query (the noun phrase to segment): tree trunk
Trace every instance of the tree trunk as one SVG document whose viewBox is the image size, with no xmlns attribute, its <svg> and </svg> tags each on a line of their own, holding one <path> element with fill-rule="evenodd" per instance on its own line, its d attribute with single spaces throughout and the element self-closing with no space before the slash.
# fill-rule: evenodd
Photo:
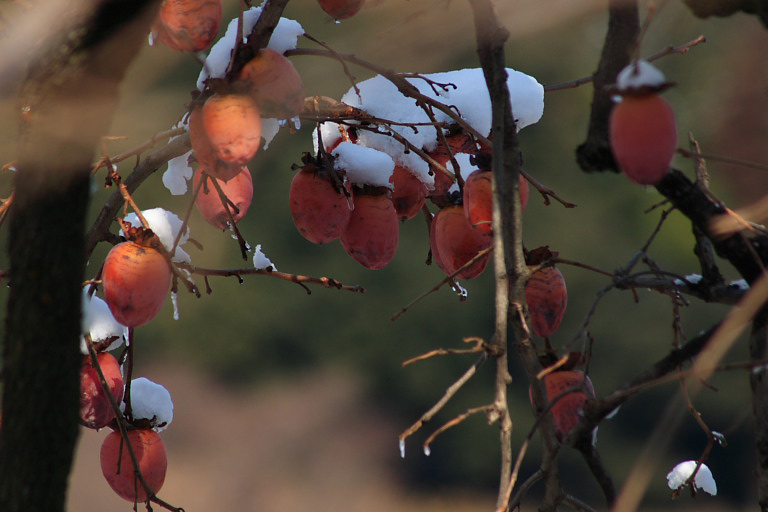
<svg viewBox="0 0 768 512">
<path fill-rule="evenodd" d="M 80 353 L 79 349 L 81 289 L 85 269 L 84 230 L 88 203 L 90 168 L 99 137 L 106 134 L 117 102 L 119 82 L 144 41 L 159 2 L 114 0 L 93 3 L 93 11 L 81 11 L 77 18 L 61 20 L 62 31 L 44 40 L 40 59 L 29 63 L 29 74 L 19 96 L 23 114 L 18 143 L 14 201 L 10 211 L 9 250 L 11 288 L 8 301 L 3 356 L 2 428 L 0 432 L 0 511 L 62 511 L 65 507 L 66 489 L 78 433 Z M 39 5 L 38 9 L 50 9 L 51 5 Z"/>
</svg>

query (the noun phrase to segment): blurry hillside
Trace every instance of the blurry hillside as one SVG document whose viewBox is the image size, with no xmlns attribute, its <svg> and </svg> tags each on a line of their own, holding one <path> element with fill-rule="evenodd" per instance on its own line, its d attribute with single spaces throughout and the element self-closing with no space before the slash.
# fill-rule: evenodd
<svg viewBox="0 0 768 512">
<path fill-rule="evenodd" d="M 310 125 L 295 133 L 284 131 L 253 161 L 254 203 L 239 227 L 252 246 L 258 244 L 282 272 L 333 277 L 346 284 L 366 287 L 364 295 L 313 287 L 311 296 L 294 284 L 260 276 L 209 280 L 213 293 L 198 299 L 181 291 L 177 322 L 169 300 L 157 319 L 136 331 L 137 374 L 167 385 L 175 399 L 175 421 L 164 434 L 171 452 L 168 482 L 161 495 L 187 510 L 340 510 L 448 510 L 490 510 L 498 472 L 497 430 L 476 416 L 438 438 L 428 459 L 419 446 L 433 429 L 469 408 L 487 403 L 492 395 L 493 368 L 488 364 L 440 415 L 409 441 L 405 461 L 397 458 L 397 435 L 415 421 L 473 361 L 472 356 L 439 358 L 402 368 L 400 362 L 433 349 L 460 346 L 464 337 L 492 335 L 493 295 L 490 272 L 466 284 L 470 298 L 462 303 L 449 289 L 440 289 L 393 323 L 391 316 L 443 278 L 439 268 L 425 265 L 429 239 L 420 217 L 401 225 L 399 253 L 385 270 L 367 271 L 346 255 L 338 242 L 320 248 L 298 235 L 288 209 L 288 187 L 302 152 L 312 150 Z M 643 190 L 619 175 L 584 175 L 575 164 L 574 150 L 586 135 L 591 86 L 547 94 L 542 122 L 520 132 L 526 170 L 578 207 L 546 206 L 534 192 L 524 218 L 527 248 L 548 245 L 564 257 L 610 271 L 625 264 L 650 236 L 659 218 L 659 210 L 643 214 L 662 198 L 653 189 Z M 706 34 L 708 41 L 684 55 L 668 56 L 657 64 L 677 86 L 665 94 L 677 112 L 681 146 L 692 131 L 705 153 L 766 162 L 768 133 L 768 34 L 755 19 L 742 15 L 723 20 L 696 20 L 677 2 L 667 2 L 658 13 L 642 47 L 645 56 Z M 336 49 L 400 71 L 425 73 L 477 66 L 470 12 L 462 0 L 373 0 L 356 18 L 336 25 L 310 0 L 293 0 L 284 14 L 301 22 L 306 31 Z M 535 1 L 498 2 L 502 21 L 512 32 L 507 49 L 508 65 L 536 77 L 543 84 L 556 84 L 591 74 L 596 66 L 606 26 L 603 2 L 551 1 L 545 10 Z M 598 394 L 611 390 L 669 351 L 673 318 L 668 298 L 640 289 L 637 302 L 631 292 L 614 292 L 600 305 L 590 328 L 595 343 L 590 371 Z M 183 115 L 201 65 L 192 57 L 148 46 L 130 74 L 111 134 L 127 137 L 107 145 L 116 154 L 173 125 Z M 696 404 L 711 427 L 727 435 L 729 447 L 714 450 L 709 461 L 721 491 L 716 499 L 702 496 L 692 503 L 736 510 L 754 504 L 749 388 L 745 374 L 735 372 L 716 376 Z M 599 445 L 608 467 L 621 482 L 676 386 L 672 384 L 641 395 L 601 428 Z M 128 505 L 111 496 L 96 467 L 101 433 L 85 432 L 70 494 L 71 510 L 128 510 Z M 552 344 L 563 348 L 571 342 L 607 278 L 579 268 L 562 266 L 569 290 L 569 310 Z M 733 207 L 743 206 L 768 192 L 767 173 L 711 162 L 712 191 Z M 204 250 L 186 247 L 196 265 L 223 268 L 247 267 L 229 234 L 217 231 L 193 211 L 190 230 Z M 664 268 L 686 274 L 698 271 L 688 224 L 672 214 L 650 252 Z M 648 506 L 687 507 L 691 498 L 670 502 L 663 474 L 679 460 L 697 458 L 707 439 L 692 419 L 687 419 L 649 492 Z M 308 93 L 339 98 L 351 85 L 338 64 L 330 60 L 295 57 Z M 183 216 L 190 198 L 171 196 L 161 184 L 162 170 L 148 180 L 135 196 L 142 208 L 162 206 Z M 517 448 L 532 424 L 524 374 L 513 366 L 511 396 Z M 724 306 L 693 305 L 680 310 L 684 333 L 692 337 L 727 311 Z M 577 456 L 563 456 L 562 472 L 584 500 L 603 503 Z M 13 125 L 0 127 L 0 152 L 5 162 L 13 159 Z M 103 243 L 93 255 L 89 272 L 94 275 L 108 248 Z M 8 97 L 2 105 L 4 119 L 13 119 L 13 100 Z M 536 450 L 532 448 L 522 473 L 535 470 Z M 94 193 L 93 214 L 111 190 Z M 678 157 L 674 164 L 688 173 L 692 164 Z M 737 345 L 731 358 L 744 359 L 746 347 Z M 366 70 L 351 69 L 358 80 L 370 77 Z"/>
</svg>

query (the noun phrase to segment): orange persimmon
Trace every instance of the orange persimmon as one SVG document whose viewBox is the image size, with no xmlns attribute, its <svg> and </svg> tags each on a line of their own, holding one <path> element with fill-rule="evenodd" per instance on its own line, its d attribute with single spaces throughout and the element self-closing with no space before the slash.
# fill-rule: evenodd
<svg viewBox="0 0 768 512">
<path fill-rule="evenodd" d="M 343 247 L 348 254 L 365 267 L 374 270 L 383 268 L 393 259 L 399 242 L 399 228 L 398 219 L 387 189 L 377 187 L 372 191 L 354 191 L 354 209 L 351 214 L 348 225 L 341 235 L 340 239 Z"/>
<path fill-rule="evenodd" d="M 330 242 L 339 238 L 349 223 L 353 206 L 353 201 L 348 183 L 344 185 L 346 192 L 337 189 L 327 174 L 319 173 L 316 166 L 308 163 L 294 177 L 291 184 L 289 195 L 290 207 L 294 223 L 302 236 L 315 244 L 321 244 Z"/>
<path fill-rule="evenodd" d="M 284 119 L 292 118 L 300 114 L 303 108 L 305 95 L 304 85 L 300 76 L 291 62 L 280 53 L 270 49 L 263 49 L 241 69 L 238 79 L 247 89 L 255 99 L 263 116 Z"/>
<path fill-rule="evenodd" d="M 567 304 L 567 290 L 565 281 L 559 270 L 554 266 L 546 266 L 535 272 L 529 279 L 525 287 L 525 295 L 531 322 L 531 331 L 536 336 L 548 336 L 554 333 L 561 324 Z"/>
<path fill-rule="evenodd" d="M 171 271 L 168 263 L 163 255 L 156 249 L 130 241 L 126 241 L 112 248 L 105 259 L 102 276 L 105 300 L 113 316 L 119 323 L 131 327 L 136 327 L 146 324 L 159 312 L 170 288 Z"/>
<path fill-rule="evenodd" d="M 358 13 L 364 4 L 366 0 L 318 0 L 320 7 L 328 14 L 337 20 L 346 19 L 351 17 Z"/>
<path fill-rule="evenodd" d="M 553 427 L 557 438 L 561 443 L 581 419 L 584 404 L 590 399 L 596 397 L 591 380 L 582 372 L 578 370 L 568 370 L 566 371 L 555 371 L 544 376 L 548 402 L 552 402 L 559 396 L 569 390 L 573 391 L 563 395 L 551 406 L 550 411 Z M 529 398 L 533 404 L 532 392 L 529 388 Z M 578 389 L 583 387 L 587 392 Z"/>
<path fill-rule="evenodd" d="M 430 241 L 433 255 L 436 262 L 446 275 L 451 275 L 474 258 L 482 251 L 491 247 L 493 242 L 493 237 L 481 233 L 473 228 L 468 222 L 462 205 L 453 205 L 440 209 L 432 220 Z M 491 251 L 483 256 L 458 274 L 457 278 L 471 279 L 480 275 L 485 269 L 490 259 Z"/>
<path fill-rule="evenodd" d="M 95 367 L 90 356 L 85 356 L 81 364 L 80 379 L 80 420 L 83 425 L 89 428 L 98 429 L 107 425 L 116 416 L 106 391 L 102 385 Z M 110 391 L 117 404 L 121 403 L 124 393 L 124 383 L 121 370 L 117 360 L 113 355 L 107 352 L 101 352 L 97 354 L 98 364 L 104 376 Z"/>
<path fill-rule="evenodd" d="M 470 174 L 464 183 L 463 194 L 463 202 L 465 213 L 470 224 L 481 233 L 488 235 L 492 234 L 493 206 L 493 175 L 490 170 L 478 169 Z M 524 212 L 529 198 L 529 187 L 526 179 L 520 174 L 519 181 L 519 194 L 522 212 Z"/>
<path fill-rule="evenodd" d="M 257 103 L 247 94 L 215 94 L 208 98 L 202 108 L 202 125 L 205 133 L 218 159 L 227 164 L 236 166 L 239 174 L 240 167 L 247 164 L 253 157 L 260 146 L 261 132 L 261 118 Z"/>
<path fill-rule="evenodd" d="M 113 431 L 105 438 L 101 446 L 100 457 L 102 472 L 109 485 L 120 497 L 131 502 L 141 503 L 147 501 L 148 495 L 144 487 L 136 475 L 133 463 L 126 444 L 119 431 Z M 158 493 L 164 482 L 167 469 L 167 456 L 164 444 L 158 433 L 153 430 L 145 429 L 128 430 L 127 438 L 136 457 L 139 469 L 153 494 Z"/>
<path fill-rule="evenodd" d="M 201 187 L 195 200 L 195 206 L 204 218 L 211 224 L 220 229 L 228 229 L 230 219 L 219 195 L 211 180 L 215 180 L 226 196 L 229 203 L 229 209 L 235 223 L 239 222 L 246 214 L 251 204 L 253 196 L 253 183 L 251 173 L 247 166 L 242 166 L 239 174 L 226 182 L 209 175 L 209 180 Z M 195 172 L 194 181 L 194 187 L 197 189 L 202 173 L 207 171 L 203 166 Z"/>
<path fill-rule="evenodd" d="M 391 198 L 396 211 L 400 220 L 406 220 L 412 218 L 417 215 L 425 203 L 428 190 L 426 185 L 410 171 L 406 168 L 395 164 L 393 173 L 390 179 L 394 189 Z"/>
<path fill-rule="evenodd" d="M 670 163 L 676 150 L 677 142 L 676 122 L 673 110 L 667 101 L 656 93 L 638 95 L 627 95 L 613 108 L 610 118 L 610 140 L 613 153 L 620 168 L 633 182 L 643 185 L 656 185 L 668 174 Z"/>
<path fill-rule="evenodd" d="M 211 46 L 217 33 L 222 20 L 222 0 L 163 0 L 158 17 L 153 27 L 152 31 L 158 42 L 173 50 L 192 52 L 204 51 Z"/>
</svg>

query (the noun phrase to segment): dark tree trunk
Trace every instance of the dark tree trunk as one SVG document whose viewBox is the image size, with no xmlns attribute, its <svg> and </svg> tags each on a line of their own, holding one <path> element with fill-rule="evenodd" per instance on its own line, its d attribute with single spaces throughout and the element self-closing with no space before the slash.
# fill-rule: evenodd
<svg viewBox="0 0 768 512">
<path fill-rule="evenodd" d="M 106 134 L 118 98 L 118 87 L 126 69 L 145 40 L 157 1 L 114 0 L 95 4 L 94 12 L 81 13 L 78 19 L 62 20 L 63 31 L 48 38 L 39 60 L 30 63 L 28 78 L 21 89 L 20 104 L 25 112 L 19 134 L 14 200 L 10 213 L 9 250 L 11 290 L 9 294 L 3 350 L 2 428 L 0 432 L 0 511 L 64 511 L 67 483 L 78 433 L 81 287 L 85 269 L 84 228 L 88 203 L 90 167 L 100 136 Z"/>
</svg>

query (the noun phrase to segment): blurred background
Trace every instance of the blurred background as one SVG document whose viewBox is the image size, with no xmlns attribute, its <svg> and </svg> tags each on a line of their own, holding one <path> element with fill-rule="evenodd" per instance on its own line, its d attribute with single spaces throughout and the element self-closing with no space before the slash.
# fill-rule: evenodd
<svg viewBox="0 0 768 512">
<path fill-rule="evenodd" d="M 499 467 L 498 430 L 478 414 L 438 437 L 428 458 L 420 445 L 434 429 L 465 411 L 493 400 L 493 364 L 486 364 L 443 410 L 408 441 L 404 460 L 399 457 L 397 435 L 417 420 L 474 361 L 474 356 L 439 357 L 403 368 L 402 361 L 437 348 L 460 348 L 467 336 L 490 337 L 494 326 L 492 273 L 463 284 L 470 294 L 464 303 L 448 288 L 440 289 L 393 322 L 390 317 L 444 277 L 437 267 L 425 265 L 429 239 L 421 217 L 401 224 L 399 253 L 385 269 L 370 272 L 348 257 L 338 242 L 316 247 L 297 234 L 289 211 L 288 188 L 303 151 L 312 151 L 310 124 L 293 134 L 284 129 L 253 161 L 254 201 L 239 229 L 252 245 L 259 244 L 280 271 L 335 279 L 367 289 L 364 294 L 313 287 L 311 296 L 294 284 L 262 276 L 210 279 L 212 294 L 199 298 L 180 292 L 176 322 L 170 300 L 155 321 L 136 330 L 136 376 L 145 376 L 167 387 L 175 400 L 175 420 L 163 434 L 169 453 L 169 471 L 160 497 L 187 510 L 422 510 L 477 511 L 494 509 Z M 563 257 L 610 271 L 626 264 L 652 233 L 660 217 L 660 195 L 613 174 L 584 175 L 575 164 L 574 150 L 585 138 L 592 88 L 588 85 L 546 94 L 543 120 L 520 133 L 526 170 L 578 208 L 547 205 L 533 192 L 523 221 L 526 248 L 547 245 Z M 708 41 L 684 55 L 671 55 L 656 63 L 677 86 L 665 94 L 677 113 L 681 147 L 691 131 L 705 153 L 765 162 L 768 131 L 768 32 L 751 16 L 699 21 L 679 2 L 661 2 L 643 44 L 643 56 L 705 35 Z M 468 3 L 456 0 L 371 0 L 357 17 L 335 24 L 313 0 L 292 0 L 284 13 L 315 37 L 339 50 L 399 71 L 426 73 L 478 66 Z M 718 483 L 718 495 L 671 500 L 664 476 L 679 461 L 699 458 L 708 438 L 688 415 L 659 464 L 642 509 L 753 510 L 756 504 L 749 381 L 745 371 L 717 374 L 694 402 L 709 427 L 726 435 L 728 447 L 714 447 L 708 462 Z M 512 33 L 506 49 L 508 66 L 532 75 L 543 84 L 556 84 L 589 75 L 596 69 L 607 23 L 603 1 L 552 0 L 545 9 L 535 0 L 496 3 L 502 23 Z M 599 395 L 609 392 L 670 351 L 674 311 L 668 296 L 642 290 L 636 293 L 614 291 L 600 303 L 589 327 L 594 343 L 590 374 Z M 194 57 L 147 45 L 128 76 L 111 134 L 127 138 L 107 144 L 114 155 L 174 125 L 183 115 L 201 65 Z M 669 399 L 680 392 L 676 383 L 643 392 L 600 427 L 598 448 L 618 484 L 628 473 Z M 129 510 L 131 506 L 112 493 L 100 474 L 98 451 L 105 432 L 83 431 L 69 498 L 71 511 Z M 577 267 L 561 266 L 570 294 L 564 323 L 550 341 L 558 348 L 570 347 L 599 291 L 610 283 L 606 277 Z M 732 208 L 746 205 L 766 194 L 768 179 L 765 172 L 710 161 L 711 190 Z M 698 272 L 689 224 L 675 213 L 665 223 L 649 253 L 662 268 L 685 275 Z M 193 211 L 189 227 L 203 250 L 186 245 L 196 266 L 245 269 L 236 242 Z M 339 98 L 351 85 L 338 64 L 328 59 L 296 57 L 292 60 L 304 79 L 307 93 Z M 532 426 L 527 381 L 514 357 L 509 398 L 514 424 L 514 454 Z M 600 508 L 601 494 L 577 454 L 564 451 L 560 468 L 567 491 Z M 161 206 L 182 216 L 189 206 L 190 196 L 171 196 L 161 182 L 162 169 L 147 180 L 135 196 L 142 209 Z M 709 327 L 729 309 L 692 302 L 680 310 L 682 328 L 689 338 Z M 14 121 L 0 125 L 0 154 L 4 163 L 13 159 Z M 538 468 L 538 447 L 535 441 L 522 467 L 522 480 Z M 93 255 L 88 271 L 94 275 L 109 248 L 102 243 Z M 2 99 L 2 119 L 16 119 L 13 96 Z M 93 215 L 109 194 L 96 178 Z M 0 172 L 0 197 L 10 191 L 10 174 Z M 742 361 L 748 354 L 742 341 L 727 358 Z M 237 2 L 225 0 L 225 22 L 236 15 Z M 673 164 L 690 174 L 692 163 L 678 157 Z M 534 507 L 540 488 L 534 487 L 524 505 Z M 371 77 L 367 70 L 351 68 L 358 81 Z M 127 176 L 133 162 L 125 162 L 118 170 Z M 309 40 L 300 40 L 299 47 L 317 47 Z M 7 268 L 7 255 L 1 253 L 0 268 Z"/>
</svg>

